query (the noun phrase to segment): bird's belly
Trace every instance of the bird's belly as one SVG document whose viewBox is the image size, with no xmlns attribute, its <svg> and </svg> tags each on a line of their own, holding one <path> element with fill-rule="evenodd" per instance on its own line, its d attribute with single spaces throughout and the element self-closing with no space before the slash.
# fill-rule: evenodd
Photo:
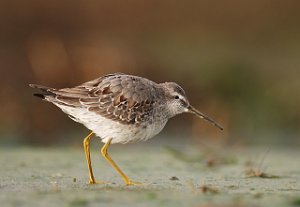
<svg viewBox="0 0 300 207">
<path fill-rule="evenodd" d="M 145 141 L 153 137 L 159 133 L 162 130 L 166 123 L 146 124 L 142 124 L 138 126 L 133 124 L 126 125 L 118 122 L 112 121 L 106 118 L 101 117 L 98 121 L 98 122 L 97 126 L 89 128 L 94 131 L 94 133 L 102 139 L 102 142 L 106 143 L 111 137 L 112 139 L 112 144 L 115 143 L 119 143 L 124 144 L 128 143 L 141 141 Z"/>
<path fill-rule="evenodd" d="M 60 106 L 61 109 L 66 113 L 70 115 L 73 120 L 82 124 L 92 131 L 101 138 L 102 142 L 106 143 L 109 139 L 113 139 L 111 143 L 120 143 L 125 144 L 125 143 L 141 141 L 145 141 L 151 138 L 160 132 L 164 127 L 167 121 L 157 121 L 150 124 L 143 123 L 138 126 L 134 124 L 123 124 L 109 119 L 101 116 L 93 112 L 91 112 L 84 108 L 74 108 L 66 106 Z"/>
</svg>

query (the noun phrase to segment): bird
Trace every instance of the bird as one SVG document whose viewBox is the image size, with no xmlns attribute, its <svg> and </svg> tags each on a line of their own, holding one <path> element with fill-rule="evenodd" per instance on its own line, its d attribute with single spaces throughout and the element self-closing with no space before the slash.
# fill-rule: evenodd
<svg viewBox="0 0 300 207">
<path fill-rule="evenodd" d="M 206 115 L 202 113 L 192 106 L 189 101 L 183 88 L 174 82 L 157 83 L 146 78 L 122 73 L 113 73 L 95 79 L 74 87 L 58 89 L 35 84 L 28 85 L 38 91 L 32 95 L 54 104 L 70 117 L 74 121 L 82 124 L 91 131 L 83 140 L 83 146 L 87 163 L 89 175 L 89 184 L 104 184 L 107 182 L 101 181 L 96 181 L 92 168 L 90 149 L 90 140 L 94 137 L 99 137 L 104 144 L 101 150 L 101 154 L 123 179 L 126 185 L 141 185 L 142 183 L 131 180 L 118 166 L 113 160 L 108 153 L 108 149 L 111 144 L 124 144 L 141 141 L 146 141 L 161 132 L 169 119 L 177 115 L 184 113 L 192 113 L 205 120 L 223 131 L 223 127 Z"/>
</svg>

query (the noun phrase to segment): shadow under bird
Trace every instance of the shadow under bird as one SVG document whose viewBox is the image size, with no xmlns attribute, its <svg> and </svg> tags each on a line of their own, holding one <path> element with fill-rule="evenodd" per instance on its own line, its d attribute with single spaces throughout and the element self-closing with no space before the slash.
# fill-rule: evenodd
<svg viewBox="0 0 300 207">
<path fill-rule="evenodd" d="M 83 144 L 89 171 L 89 184 L 105 183 L 100 181 L 96 181 L 93 174 L 90 155 L 90 139 L 95 135 L 99 137 L 104 144 L 101 150 L 102 155 L 108 162 L 120 175 L 123 179 L 126 185 L 137 185 L 142 183 L 133 181 L 125 175 L 108 154 L 108 149 L 111 144 L 120 143 L 124 144 L 132 142 L 145 141 L 158 134 L 164 127 L 168 120 L 176 115 L 187 112 L 192 113 L 205 120 L 222 130 L 224 129 L 213 120 L 204 114 L 195 109 L 189 102 L 183 89 L 177 84 L 173 82 L 157 83 L 141 77 L 119 73 L 107 75 L 87 82 L 72 88 L 56 89 L 44 86 L 33 84 L 29 86 L 40 91 L 34 95 L 54 104 L 67 114 L 73 120 L 82 124 L 88 128 L 92 132 L 83 140 Z"/>
</svg>

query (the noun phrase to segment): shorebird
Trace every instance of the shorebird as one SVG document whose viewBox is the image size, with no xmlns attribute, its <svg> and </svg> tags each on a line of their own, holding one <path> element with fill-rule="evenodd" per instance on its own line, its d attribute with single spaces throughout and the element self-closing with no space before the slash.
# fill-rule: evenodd
<svg viewBox="0 0 300 207">
<path fill-rule="evenodd" d="M 83 143 L 89 174 L 89 184 L 100 184 L 105 182 L 95 180 L 92 168 L 90 152 L 90 141 L 94 134 L 100 138 L 104 144 L 101 150 L 101 154 L 123 179 L 126 185 L 138 185 L 142 183 L 132 181 L 115 163 L 108 153 L 108 149 L 111 144 L 119 143 L 123 144 L 140 141 L 146 141 L 159 133 L 164 127 L 168 120 L 176 115 L 187 112 L 192 113 L 205 120 L 211 123 L 216 127 L 222 130 L 224 129 L 212 119 L 197 110 L 190 104 L 184 91 L 179 85 L 173 82 L 157 83 L 145 78 L 121 73 L 114 73 L 84 83 L 72 88 L 57 89 L 34 84 L 28 85 L 40 91 L 34 95 L 54 104 L 69 116 L 73 120 L 82 124 L 92 131 L 88 136 L 84 138 Z"/>
</svg>

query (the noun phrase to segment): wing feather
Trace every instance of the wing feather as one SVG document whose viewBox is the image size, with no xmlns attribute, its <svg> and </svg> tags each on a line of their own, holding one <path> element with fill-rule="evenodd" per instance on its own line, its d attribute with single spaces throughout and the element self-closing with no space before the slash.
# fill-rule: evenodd
<svg viewBox="0 0 300 207">
<path fill-rule="evenodd" d="M 155 100 L 159 100 L 159 96 L 163 96 L 163 90 L 159 88 L 156 83 L 144 78 L 133 76 L 118 73 L 116 74 L 111 74 L 82 84 L 73 88 L 55 89 L 49 89 L 51 93 L 57 94 L 55 95 L 57 96 L 49 98 L 49 101 L 54 102 L 58 105 L 60 104 L 72 107 L 83 107 L 92 112 L 99 114 L 99 115 L 116 121 L 125 124 L 138 124 L 149 119 L 153 110 L 153 105 L 157 104 Z"/>
</svg>

